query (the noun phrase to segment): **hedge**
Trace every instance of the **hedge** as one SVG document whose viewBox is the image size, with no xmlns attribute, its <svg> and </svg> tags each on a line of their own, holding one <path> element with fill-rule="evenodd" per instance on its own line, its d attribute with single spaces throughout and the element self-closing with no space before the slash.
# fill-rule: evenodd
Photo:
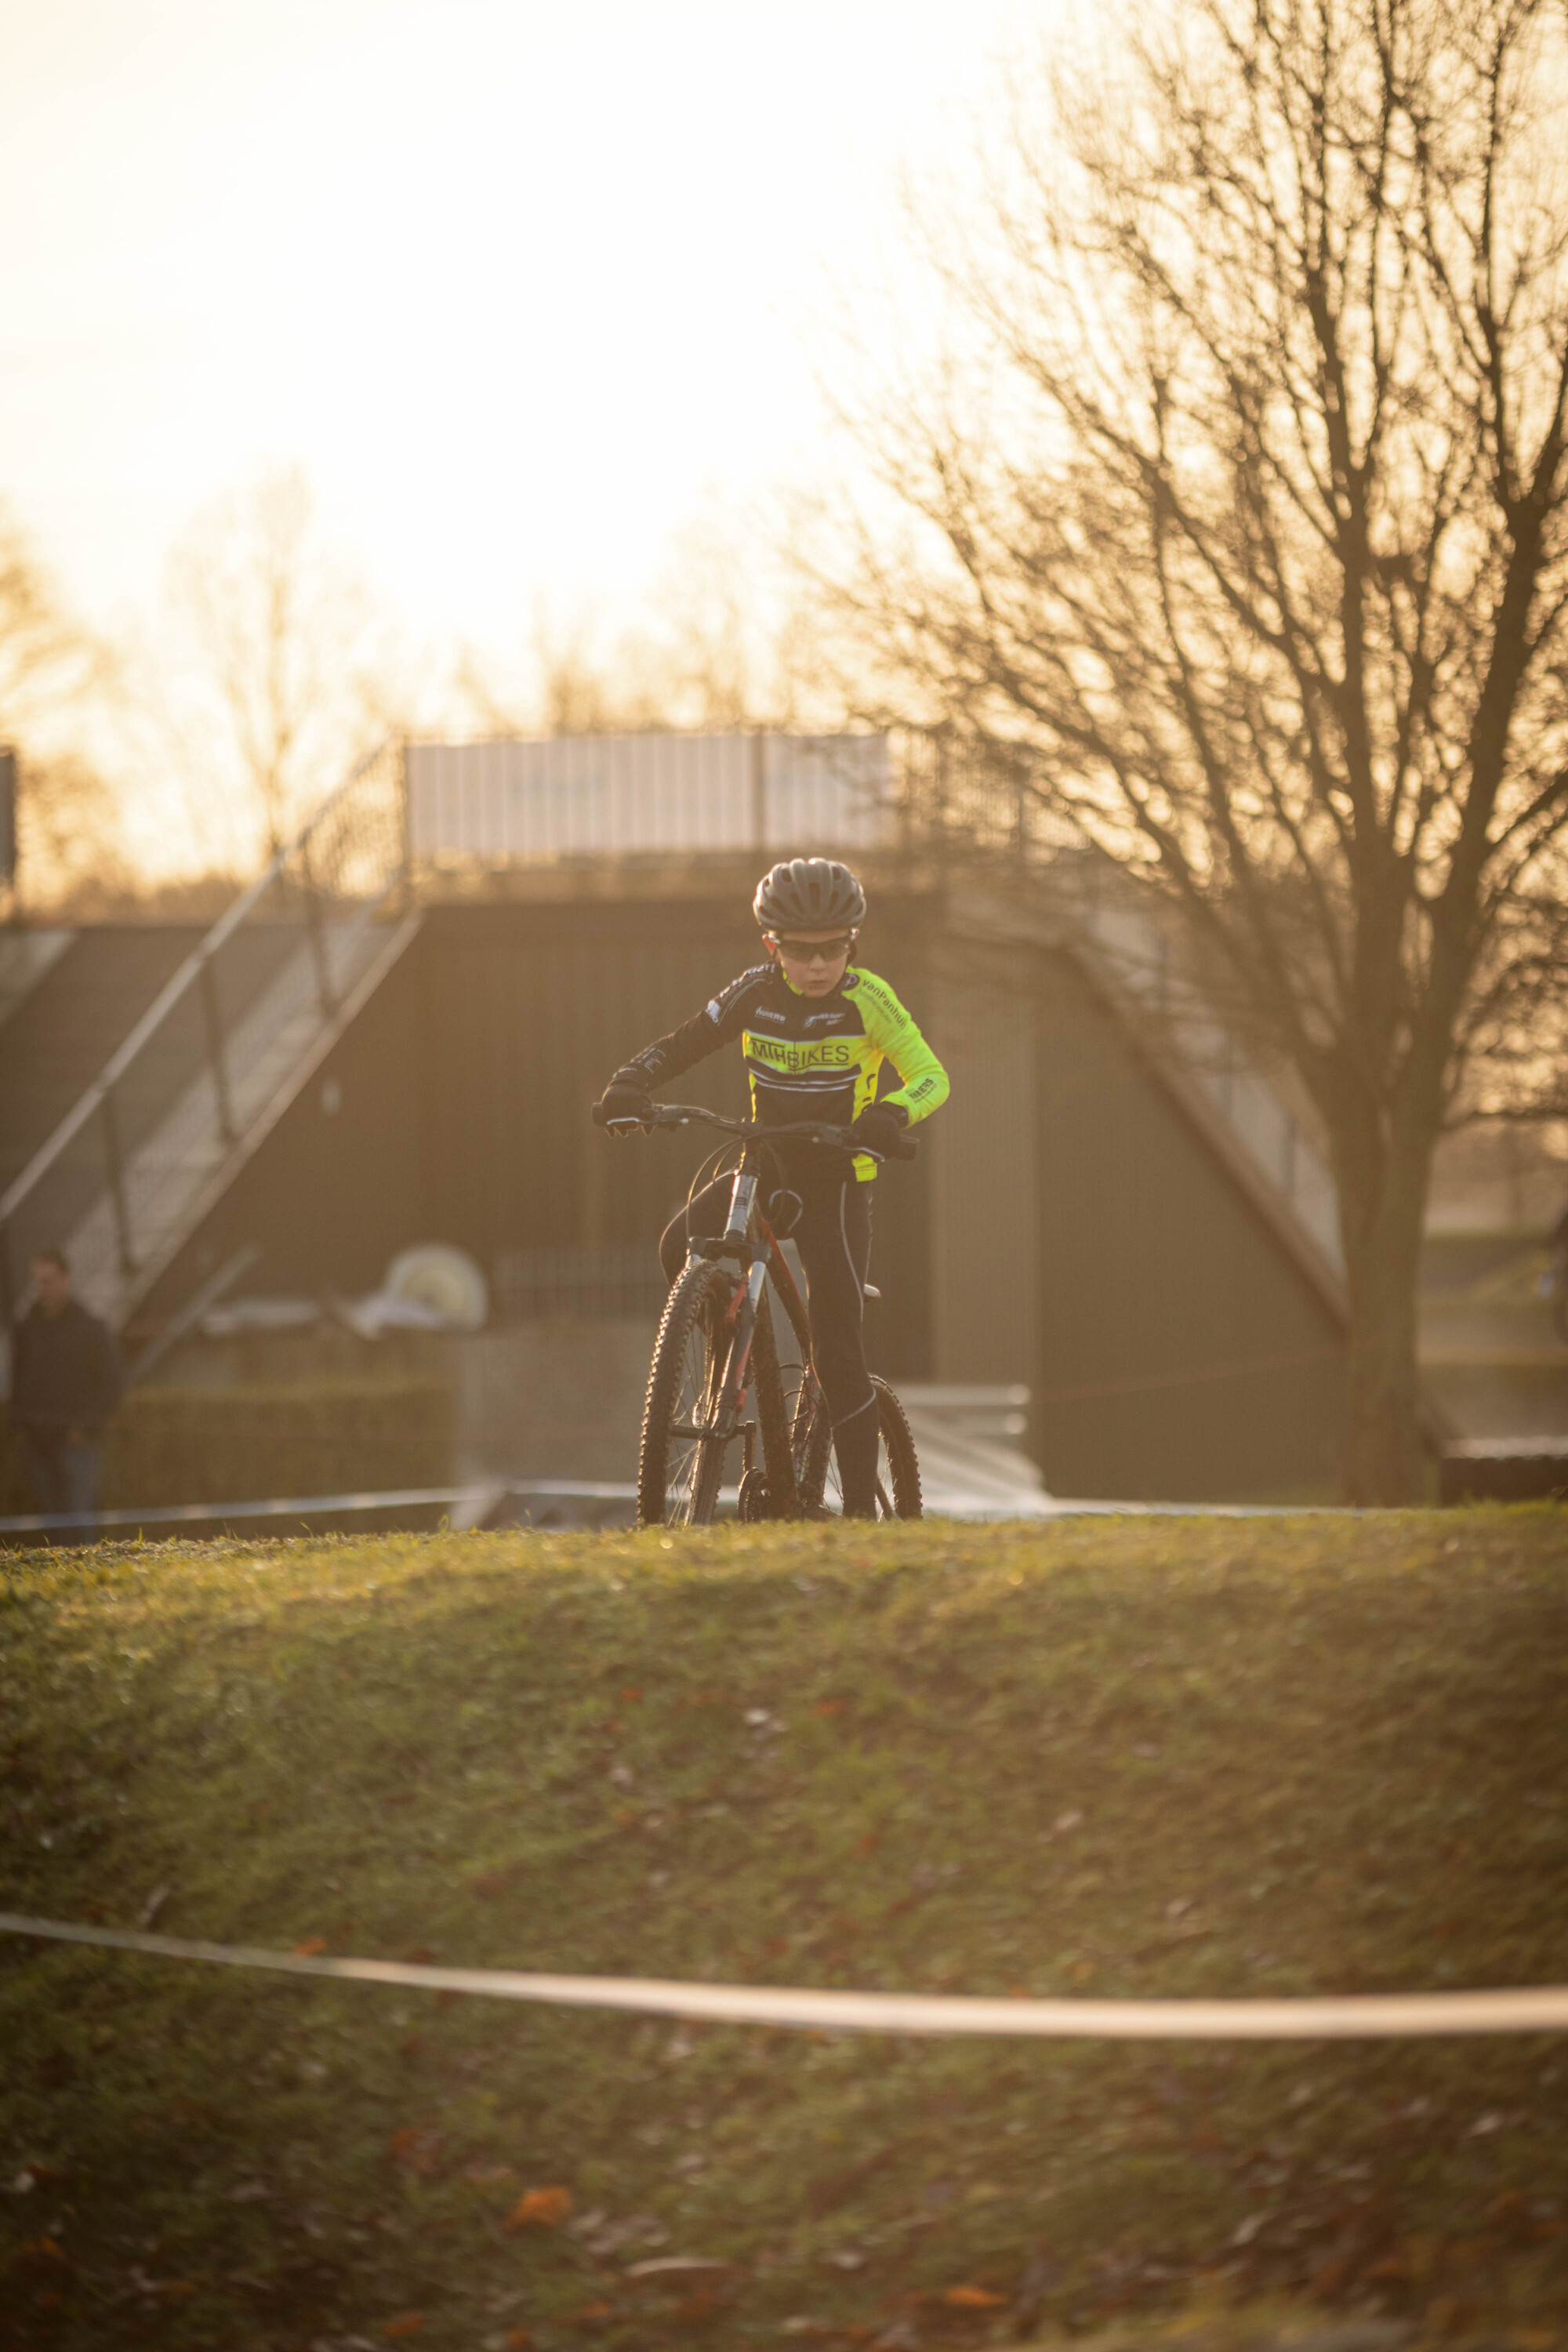
<svg viewBox="0 0 1568 2352">
<path fill-rule="evenodd" d="M 106 1432 L 102 1505 L 110 1507 L 216 1502 L 437 1486 L 451 1478 L 453 1397 L 447 1384 L 429 1379 L 374 1381 L 342 1378 L 317 1381 L 211 1387 L 148 1387 L 129 1391 Z M 0 1496 L 6 1515 L 30 1510 L 15 1440 L 8 1425 L 0 1428 Z"/>
</svg>

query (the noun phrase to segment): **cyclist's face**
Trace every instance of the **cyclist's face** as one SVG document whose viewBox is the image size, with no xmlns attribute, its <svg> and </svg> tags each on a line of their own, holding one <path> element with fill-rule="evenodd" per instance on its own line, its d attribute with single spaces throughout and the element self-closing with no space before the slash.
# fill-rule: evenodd
<svg viewBox="0 0 1568 2352">
<path fill-rule="evenodd" d="M 808 997 L 821 997 L 833 992 L 842 979 L 855 940 L 841 929 L 835 930 L 793 932 L 782 938 L 773 934 L 765 935 L 769 951 L 776 956 L 792 985 Z"/>
</svg>

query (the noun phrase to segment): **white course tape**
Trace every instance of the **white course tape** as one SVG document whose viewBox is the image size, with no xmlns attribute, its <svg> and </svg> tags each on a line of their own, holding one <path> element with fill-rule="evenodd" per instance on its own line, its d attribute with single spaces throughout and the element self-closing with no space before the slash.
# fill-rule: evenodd
<svg viewBox="0 0 1568 2352">
<path fill-rule="evenodd" d="M 0 1913 L 0 1932 L 228 1966 L 557 2005 L 620 2010 L 705 2021 L 882 2033 L 1134 2040 L 1291 2040 L 1405 2038 L 1568 2030 L 1568 1986 L 1467 1992 L 1219 2000 L 1002 1999 L 812 1990 L 456 1968 L 232 1946 Z"/>
</svg>

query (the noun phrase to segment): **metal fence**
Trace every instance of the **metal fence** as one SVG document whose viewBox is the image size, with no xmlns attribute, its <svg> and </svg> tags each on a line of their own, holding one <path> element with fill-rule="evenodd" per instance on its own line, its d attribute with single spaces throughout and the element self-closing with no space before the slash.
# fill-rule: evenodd
<svg viewBox="0 0 1568 2352">
<path fill-rule="evenodd" d="M 492 1299 L 500 1320 L 515 1321 L 557 1318 L 658 1318 L 668 1291 L 656 1252 L 650 1242 L 600 1246 L 568 1246 L 508 1250 L 499 1254 L 493 1268 Z"/>
<path fill-rule="evenodd" d="M 886 734 L 805 736 L 775 733 L 668 734 L 583 736 L 451 745 L 410 744 L 405 754 L 411 847 L 418 859 L 509 861 L 593 856 L 875 848 L 894 837 L 898 814 Z"/>
<path fill-rule="evenodd" d="M 67 1246 L 79 1289 L 114 1323 L 121 1325 L 296 1089 L 300 1075 L 351 1014 L 395 950 L 405 856 L 399 759 L 387 744 L 367 757 L 216 924 L 174 976 L 78 1103 L 0 1199 L 0 1307 L 9 1324 L 22 1303 L 30 1258 L 51 1243 Z"/>
</svg>

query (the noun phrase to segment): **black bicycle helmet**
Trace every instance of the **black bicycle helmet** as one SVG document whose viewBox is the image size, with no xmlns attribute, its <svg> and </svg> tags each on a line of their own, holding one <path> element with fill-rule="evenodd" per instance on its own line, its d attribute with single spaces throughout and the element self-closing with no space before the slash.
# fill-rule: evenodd
<svg viewBox="0 0 1568 2352">
<path fill-rule="evenodd" d="M 766 932 L 857 927 L 864 920 L 868 906 L 864 890 L 856 874 L 839 861 L 813 857 L 784 861 L 774 865 L 757 886 L 752 908 L 760 927 Z"/>
</svg>

